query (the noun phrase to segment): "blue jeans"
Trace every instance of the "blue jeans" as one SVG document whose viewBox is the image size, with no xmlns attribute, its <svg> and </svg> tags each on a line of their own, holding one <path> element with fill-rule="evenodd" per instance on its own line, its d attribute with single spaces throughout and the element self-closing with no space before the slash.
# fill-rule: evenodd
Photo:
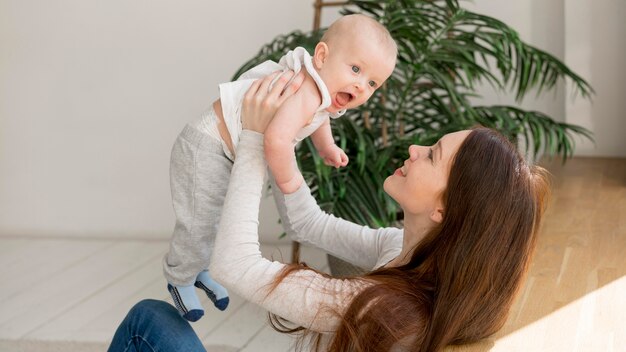
<svg viewBox="0 0 626 352">
<path fill-rule="evenodd" d="M 188 322 L 182 318 L 174 307 L 164 301 L 145 299 L 136 304 L 129 312 L 118 328 L 107 352 L 154 352 L 183 351 L 187 352 L 206 351 L 197 335 Z"/>
</svg>

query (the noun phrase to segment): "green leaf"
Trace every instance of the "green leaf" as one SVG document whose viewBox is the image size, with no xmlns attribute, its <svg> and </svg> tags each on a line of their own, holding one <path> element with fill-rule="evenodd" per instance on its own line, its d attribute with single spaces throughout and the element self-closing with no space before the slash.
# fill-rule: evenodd
<svg viewBox="0 0 626 352">
<path fill-rule="evenodd" d="M 397 65 L 392 75 L 363 106 L 348 111 L 342 118 L 332 121 L 332 128 L 337 144 L 346 151 L 350 161 L 346 168 L 336 169 L 325 166 L 309 139 L 305 139 L 296 150 L 298 165 L 318 202 L 323 209 L 355 222 L 375 227 L 392 225 L 398 217 L 399 206 L 382 190 L 382 182 L 406 159 L 408 146 L 413 143 L 429 145 L 446 133 L 479 125 L 495 128 L 515 142 L 518 137 L 525 140 L 526 152 L 536 157 L 542 154 L 560 156 L 565 160 L 573 154 L 577 136 L 593 140 L 591 132 L 583 127 L 559 122 L 539 111 L 526 111 L 516 106 L 482 106 L 477 104 L 477 83 L 486 82 L 498 90 L 512 93 L 519 103 L 531 90 L 538 94 L 555 89 L 558 80 L 565 80 L 582 98 L 590 98 L 594 91 L 587 81 L 574 72 L 556 57 L 523 41 L 515 30 L 500 20 L 463 9 L 456 0 L 437 1 L 427 0 L 360 0 L 348 2 L 342 13 L 362 13 L 374 18 L 387 27 L 398 45 Z M 324 30 L 306 32 L 296 31 L 275 37 L 236 72 L 235 77 L 265 60 L 278 60 L 285 52 L 301 45 L 312 53 Z"/>
</svg>

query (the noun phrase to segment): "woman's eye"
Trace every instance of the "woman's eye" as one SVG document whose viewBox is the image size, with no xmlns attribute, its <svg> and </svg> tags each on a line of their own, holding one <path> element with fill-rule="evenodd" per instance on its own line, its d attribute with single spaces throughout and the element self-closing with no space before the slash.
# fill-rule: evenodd
<svg viewBox="0 0 626 352">
<path fill-rule="evenodd" d="M 433 152 L 432 147 L 431 149 L 429 149 L 428 157 L 432 162 L 433 158 Z"/>
<path fill-rule="evenodd" d="M 353 64 L 352 69 L 352 71 L 356 73 L 359 73 L 360 72 L 360 68 L 358 66 L 354 66 Z"/>
<path fill-rule="evenodd" d="M 369 86 L 372 87 L 376 87 L 376 82 L 374 81 L 369 81 Z"/>
</svg>

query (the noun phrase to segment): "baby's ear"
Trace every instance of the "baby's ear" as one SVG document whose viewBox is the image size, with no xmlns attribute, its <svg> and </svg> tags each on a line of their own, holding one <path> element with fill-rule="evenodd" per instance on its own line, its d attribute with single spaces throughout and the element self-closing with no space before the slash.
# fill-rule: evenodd
<svg viewBox="0 0 626 352">
<path fill-rule="evenodd" d="M 329 50 L 329 48 L 327 44 L 323 42 L 320 42 L 316 45 L 313 57 L 313 62 L 316 69 L 320 70 L 322 67 L 328 56 Z"/>
</svg>

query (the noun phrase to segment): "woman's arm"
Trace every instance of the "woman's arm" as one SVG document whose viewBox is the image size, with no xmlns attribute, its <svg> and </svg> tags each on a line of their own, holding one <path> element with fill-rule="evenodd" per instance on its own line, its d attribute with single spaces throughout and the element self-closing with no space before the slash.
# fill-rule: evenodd
<svg viewBox="0 0 626 352">
<path fill-rule="evenodd" d="M 263 135 L 245 129 L 241 135 L 233 168 L 210 266 L 211 274 L 229 289 L 239 295 L 292 322 L 320 332 L 329 332 L 334 330 L 338 323 L 337 317 L 328 308 L 342 313 L 352 297 L 364 284 L 351 281 L 326 278 L 310 270 L 303 270 L 292 273 L 286 278 L 270 293 L 270 288 L 285 265 L 262 257 L 259 249 L 258 234 L 258 216 L 260 199 L 262 195 L 266 165 L 263 155 Z"/>
<path fill-rule="evenodd" d="M 237 157 L 233 167 L 220 225 L 216 240 L 210 267 L 214 277 L 234 292 L 276 314 L 295 323 L 320 332 L 333 331 L 337 325 L 337 317 L 326 307 L 341 313 L 359 286 L 357 282 L 328 279 L 314 272 L 305 270 L 295 272 L 286 277 L 270 294 L 270 289 L 278 276 L 286 266 L 280 263 L 267 260 L 261 256 L 258 239 L 258 213 L 266 166 L 263 156 L 263 135 L 252 131 L 264 132 L 278 107 L 298 88 L 293 83 L 283 91 L 286 82 L 280 81 L 268 90 L 269 84 L 275 75 L 271 75 L 266 78 L 253 84 L 245 95 L 242 113 L 244 130 L 241 135 L 237 151 Z M 301 81 L 303 77 L 299 76 L 293 82 Z"/>
<path fill-rule="evenodd" d="M 321 210 L 311 193 L 309 188 L 304 182 L 296 192 L 289 194 L 284 194 L 276 187 L 272 187 L 274 197 L 280 216 L 283 227 L 292 240 L 317 247 L 335 256 L 367 270 L 371 270 L 385 264 L 397 256 L 401 252 L 403 231 L 397 228 L 387 228 L 373 229 L 338 218 Z"/>
</svg>

